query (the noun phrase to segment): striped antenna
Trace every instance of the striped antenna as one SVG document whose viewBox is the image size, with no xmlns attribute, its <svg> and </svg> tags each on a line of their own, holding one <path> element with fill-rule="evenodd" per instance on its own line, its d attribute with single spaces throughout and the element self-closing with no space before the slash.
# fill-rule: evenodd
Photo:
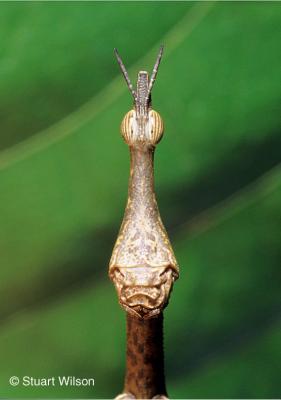
<svg viewBox="0 0 281 400">
<path fill-rule="evenodd" d="M 135 101 L 136 101 L 137 97 L 136 93 L 131 82 L 127 71 L 117 50 L 118 49 L 114 48 L 114 52 L 121 70 L 129 88 L 129 89 L 131 92 Z"/>
<path fill-rule="evenodd" d="M 163 50 L 164 46 L 162 45 L 161 44 L 157 59 L 152 72 L 149 84 L 148 91 L 148 98 L 150 94 L 151 93 L 154 82 L 155 82 L 158 70 L 161 60 L 163 54 Z"/>
</svg>

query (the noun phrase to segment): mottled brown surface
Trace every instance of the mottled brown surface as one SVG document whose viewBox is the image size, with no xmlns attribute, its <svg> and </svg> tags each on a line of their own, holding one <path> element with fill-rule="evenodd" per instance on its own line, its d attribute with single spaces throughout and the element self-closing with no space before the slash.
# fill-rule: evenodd
<svg viewBox="0 0 281 400">
<path fill-rule="evenodd" d="M 161 312 L 157 317 L 145 320 L 135 318 L 127 313 L 127 368 L 126 372 L 124 392 L 132 394 L 136 399 L 151 399 L 157 395 L 166 395 L 166 391 L 164 373 L 163 336 L 163 315 Z"/>
<path fill-rule="evenodd" d="M 154 191 L 153 164 L 154 147 L 148 146 L 130 147 L 131 165 L 127 206 L 122 224 L 113 252 L 110 263 L 110 277 L 114 281 L 120 303 L 127 311 L 136 316 L 144 318 L 149 318 L 159 313 L 166 306 L 173 283 L 178 276 L 178 267 L 168 236 L 161 220 Z"/>
<path fill-rule="evenodd" d="M 161 219 L 154 190 L 154 173 L 153 164 L 155 147 L 160 141 L 163 135 L 164 125 L 160 114 L 151 108 L 151 93 L 163 52 L 163 46 L 161 46 L 150 80 L 148 71 L 138 71 L 137 90 L 133 88 L 126 69 L 116 49 L 115 53 L 122 72 L 134 99 L 134 109 L 127 112 L 121 124 L 121 133 L 130 150 L 131 159 L 128 198 L 124 218 L 113 251 L 109 266 L 109 276 L 113 281 L 117 291 L 119 302 L 125 310 L 133 316 L 144 319 L 152 318 L 161 313 L 167 304 L 172 287 L 179 274 L 178 266 L 168 236 Z"/>
</svg>

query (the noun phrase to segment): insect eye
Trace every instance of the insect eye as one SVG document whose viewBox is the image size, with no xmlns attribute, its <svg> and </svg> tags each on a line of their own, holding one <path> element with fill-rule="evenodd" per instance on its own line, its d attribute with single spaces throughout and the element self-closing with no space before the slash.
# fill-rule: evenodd
<svg viewBox="0 0 281 400">
<path fill-rule="evenodd" d="M 131 143 L 133 138 L 135 127 L 135 111 L 133 110 L 131 110 L 127 113 L 126 113 L 122 121 L 121 126 L 121 133 L 126 143 L 129 144 Z"/>
<path fill-rule="evenodd" d="M 149 130 L 151 137 L 151 141 L 153 144 L 157 144 L 161 139 L 163 135 L 164 128 L 163 121 L 159 113 L 154 110 L 150 110 L 149 115 Z"/>
</svg>

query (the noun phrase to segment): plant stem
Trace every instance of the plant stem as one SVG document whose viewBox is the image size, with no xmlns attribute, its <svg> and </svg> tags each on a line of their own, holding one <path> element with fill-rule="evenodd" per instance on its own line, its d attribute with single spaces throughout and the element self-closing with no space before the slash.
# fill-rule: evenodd
<svg viewBox="0 0 281 400">
<path fill-rule="evenodd" d="M 137 399 L 150 399 L 158 395 L 167 395 L 165 384 L 164 367 L 163 334 L 163 312 L 156 317 L 149 319 L 139 319 L 134 317 L 127 313 L 127 353 L 125 385 L 124 392 L 132 394 Z"/>
</svg>

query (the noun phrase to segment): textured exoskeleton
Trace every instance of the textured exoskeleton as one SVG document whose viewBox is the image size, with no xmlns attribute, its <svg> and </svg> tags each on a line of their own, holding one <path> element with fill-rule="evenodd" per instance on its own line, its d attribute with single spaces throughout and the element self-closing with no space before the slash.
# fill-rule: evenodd
<svg viewBox="0 0 281 400">
<path fill-rule="evenodd" d="M 179 274 L 178 266 L 166 231 L 161 220 L 155 196 L 154 187 L 153 157 L 156 144 L 161 140 L 163 133 L 163 122 L 161 116 L 151 108 L 151 90 L 155 79 L 161 56 L 160 54 L 156 63 L 150 81 L 147 71 L 139 71 L 136 91 L 134 91 L 126 71 L 117 53 L 116 53 L 120 66 L 134 98 L 134 108 L 125 115 L 121 125 L 121 133 L 125 141 L 129 145 L 131 158 L 128 198 L 124 217 L 117 240 L 114 247 L 109 267 L 109 275 L 115 285 L 120 303 L 126 311 L 139 318 L 150 318 L 160 313 L 167 304 L 173 283 Z"/>
</svg>

